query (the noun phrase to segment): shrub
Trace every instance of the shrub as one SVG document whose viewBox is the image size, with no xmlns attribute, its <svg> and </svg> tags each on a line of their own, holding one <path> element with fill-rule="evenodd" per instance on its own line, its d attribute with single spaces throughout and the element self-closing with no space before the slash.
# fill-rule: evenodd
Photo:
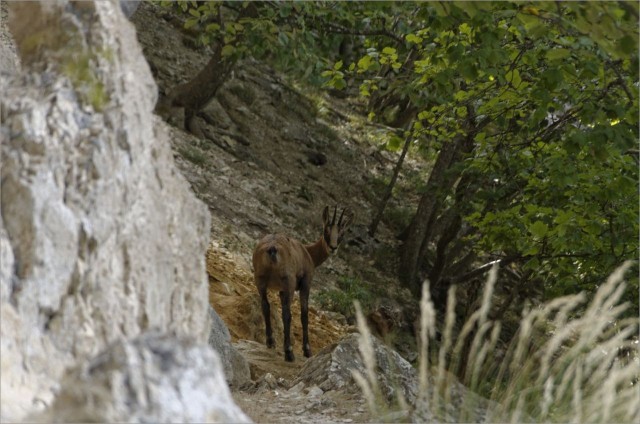
<svg viewBox="0 0 640 424">
<path fill-rule="evenodd" d="M 207 160 L 205 155 L 198 150 L 194 148 L 188 147 L 182 147 L 178 149 L 178 153 L 184 158 L 188 160 L 194 164 L 199 166 L 203 166 Z"/>
<path fill-rule="evenodd" d="M 350 322 L 355 317 L 354 301 L 358 301 L 365 309 L 369 309 L 375 300 L 376 292 L 370 285 L 366 285 L 359 278 L 349 277 L 341 277 L 337 282 L 337 289 L 328 289 L 318 292 L 315 296 L 316 300 L 322 308 L 343 314 Z"/>
</svg>

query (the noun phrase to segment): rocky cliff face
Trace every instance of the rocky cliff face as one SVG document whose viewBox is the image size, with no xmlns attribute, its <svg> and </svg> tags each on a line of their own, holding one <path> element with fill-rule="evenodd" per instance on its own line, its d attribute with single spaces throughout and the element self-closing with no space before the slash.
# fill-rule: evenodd
<svg viewBox="0 0 640 424">
<path fill-rule="evenodd" d="M 17 63 L 0 68 L 1 152 L 0 276 L 1 346 L 1 421 L 17 420 L 53 404 L 65 368 L 80 368 L 114 342 L 133 339 L 151 329 L 176 336 L 176 344 L 184 337 L 205 347 L 189 350 L 204 365 L 213 353 L 206 345 L 210 325 L 204 257 L 209 231 L 209 215 L 204 205 L 195 198 L 174 164 L 164 124 L 152 115 L 157 90 L 132 28 L 119 10 L 117 2 L 44 2 L 11 3 L 9 25 L 17 44 L 22 70 Z M 209 408 L 227 404 L 229 411 L 219 416 L 209 410 L 197 417 L 235 417 L 236 421 L 247 420 L 229 398 L 227 386 L 216 388 L 227 400 Z M 193 378 L 191 392 L 206 397 L 212 385 Z M 129 365 L 128 357 L 147 358 L 148 354 L 127 354 L 121 362 Z M 148 402 L 159 408 L 172 408 L 171 402 Z M 219 361 L 212 362 L 209 372 L 221 373 Z M 119 414 L 117 420 L 130 420 Z"/>
</svg>

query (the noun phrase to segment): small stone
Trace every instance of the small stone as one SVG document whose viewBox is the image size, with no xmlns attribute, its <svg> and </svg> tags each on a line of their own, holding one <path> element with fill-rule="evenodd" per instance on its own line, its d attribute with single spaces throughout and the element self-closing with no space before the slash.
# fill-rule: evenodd
<svg viewBox="0 0 640 424">
<path fill-rule="evenodd" d="M 317 386 L 312 386 L 312 387 L 308 389 L 307 395 L 310 397 L 315 397 L 320 396 L 325 392 Z"/>
<path fill-rule="evenodd" d="M 304 382 L 300 382 L 288 390 L 289 393 L 297 393 L 301 392 L 304 388 L 305 386 Z"/>
<path fill-rule="evenodd" d="M 226 295 L 232 295 L 232 290 L 229 284 L 230 283 L 224 282 L 223 281 L 222 286 L 223 290 Z"/>
</svg>

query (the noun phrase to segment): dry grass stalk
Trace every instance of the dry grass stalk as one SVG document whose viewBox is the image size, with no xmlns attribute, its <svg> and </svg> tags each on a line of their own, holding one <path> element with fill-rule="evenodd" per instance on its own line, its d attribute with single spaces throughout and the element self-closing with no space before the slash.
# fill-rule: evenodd
<svg viewBox="0 0 640 424">
<path fill-rule="evenodd" d="M 449 393 L 445 394 L 445 387 L 450 387 L 447 384 L 448 378 L 446 378 L 447 356 L 451 349 L 453 337 L 453 330 L 456 318 L 455 312 L 456 298 L 456 285 L 450 287 L 448 291 L 444 333 L 443 334 L 443 340 L 439 350 L 438 356 L 436 380 L 436 390 L 433 391 L 433 397 L 432 404 L 435 405 L 438 397 L 449 399 Z"/>
<path fill-rule="evenodd" d="M 377 377 L 375 372 L 376 366 L 375 354 L 370 332 L 368 328 L 359 302 L 355 301 L 354 303 L 358 328 L 360 335 L 358 342 L 359 350 L 362 356 L 365 367 L 366 378 L 356 371 L 351 371 L 356 382 L 362 389 L 369 406 L 369 408 L 373 416 L 377 416 L 379 409 L 377 403 L 381 397 L 378 384 Z"/>
<path fill-rule="evenodd" d="M 585 301 L 585 295 L 581 294 L 555 299 L 538 308 L 524 312 L 519 331 L 511 344 L 489 392 L 498 406 L 487 414 L 485 420 L 489 422 L 519 422 L 531 420 L 549 422 L 640 422 L 640 365 L 637 342 L 629 341 L 630 337 L 638 334 L 639 318 L 619 318 L 629 305 L 620 303 L 625 287 L 623 276 L 630 264 L 626 263 L 613 273 L 599 289 L 582 314 L 575 312 Z M 455 370 L 463 359 L 470 365 L 471 387 L 475 388 L 487 377 L 495 377 L 486 374 L 493 369 L 490 360 L 500 335 L 501 324 L 488 321 L 488 312 L 498 270 L 494 267 L 485 286 L 482 303 L 464 324 L 453 347 L 455 319 L 455 286 L 449 289 L 443 339 L 437 357 L 435 387 L 429 406 L 423 398 L 426 415 L 434 413 L 437 420 L 450 400 L 452 383 L 450 370 Z M 435 336 L 435 314 L 429 294 L 428 283 L 424 283 L 421 302 L 420 355 L 420 381 L 421 395 L 425 396 L 429 372 L 429 339 Z M 367 378 L 357 374 L 356 380 L 363 389 L 373 412 L 380 409 L 376 403 L 377 383 L 375 376 L 375 360 L 370 342 L 370 336 L 358 304 L 356 308 L 361 338 L 361 351 L 367 367 Z M 466 409 L 472 405 L 464 398 L 457 417 L 460 422 L 473 417 Z M 477 329 L 466 359 L 460 357 L 465 341 L 474 329 Z M 636 350 L 636 357 L 625 361 L 618 359 L 618 352 Z M 549 326 L 553 329 L 549 338 L 542 343 L 536 335 Z M 447 365 L 447 355 L 453 354 L 451 364 Z"/>
<path fill-rule="evenodd" d="M 429 281 L 424 281 L 422 289 L 422 295 L 420 303 L 421 318 L 420 321 L 420 345 L 419 378 L 419 388 L 421 401 L 426 402 L 428 398 L 429 354 L 429 339 L 435 337 L 435 321 L 436 313 L 430 298 Z"/>
</svg>

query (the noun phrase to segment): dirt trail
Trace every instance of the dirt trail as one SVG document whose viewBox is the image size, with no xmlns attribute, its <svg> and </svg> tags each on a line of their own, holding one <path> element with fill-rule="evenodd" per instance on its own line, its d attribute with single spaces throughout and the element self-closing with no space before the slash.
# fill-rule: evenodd
<svg viewBox="0 0 640 424">
<path fill-rule="evenodd" d="M 359 395 L 352 395 L 333 391 L 322 394 L 317 387 L 301 389 L 297 386 L 288 390 L 277 387 L 276 389 L 264 389 L 255 393 L 237 392 L 233 394 L 234 399 L 240 408 L 257 423 L 307 423 L 311 424 L 324 423 L 351 423 L 370 422 L 370 417 L 364 402 Z"/>
</svg>

